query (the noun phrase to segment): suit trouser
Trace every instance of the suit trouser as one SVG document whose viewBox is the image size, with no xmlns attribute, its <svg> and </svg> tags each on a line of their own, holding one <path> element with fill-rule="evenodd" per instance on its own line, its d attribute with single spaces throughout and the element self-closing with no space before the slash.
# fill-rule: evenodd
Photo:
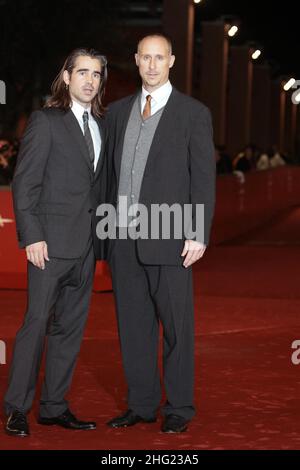
<svg viewBox="0 0 300 470">
<path fill-rule="evenodd" d="M 113 247 L 109 261 L 111 267 L 123 364 L 128 387 L 128 407 L 144 418 L 152 417 L 159 406 L 161 399 L 160 375 L 158 366 L 159 322 L 161 321 L 163 328 L 163 377 L 167 400 L 162 410 L 163 414 L 178 414 L 190 420 L 195 412 L 193 404 L 194 368 L 194 318 L 192 280 L 192 269 L 179 266 L 161 266 L 145 265 L 139 262 L 135 240 L 113 240 Z"/>
<path fill-rule="evenodd" d="M 50 258 L 49 262 L 45 262 L 45 271 L 35 267 L 32 263 L 28 263 L 28 304 L 23 325 L 17 333 L 10 373 L 8 390 L 5 396 L 5 410 L 7 415 L 14 410 L 18 410 L 24 413 L 28 412 L 32 406 L 46 335 L 48 336 L 47 340 L 45 378 L 42 389 L 40 405 L 40 415 L 44 417 L 54 417 L 61 414 L 68 408 L 68 404 L 64 397 L 70 386 L 77 356 L 79 351 L 88 312 L 92 288 L 95 263 L 95 258 L 91 240 L 80 258 L 72 259 Z"/>
</svg>

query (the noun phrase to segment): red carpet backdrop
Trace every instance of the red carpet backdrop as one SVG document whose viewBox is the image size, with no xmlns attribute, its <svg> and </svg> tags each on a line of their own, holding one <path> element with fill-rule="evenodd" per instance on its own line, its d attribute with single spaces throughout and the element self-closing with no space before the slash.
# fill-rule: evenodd
<svg viewBox="0 0 300 470">
<path fill-rule="evenodd" d="M 95 419 L 99 426 L 94 432 L 73 432 L 55 427 L 43 428 L 36 423 L 38 400 L 29 418 L 32 436 L 28 439 L 20 440 L 1 434 L 0 449 L 178 449 L 300 449 L 300 368 L 291 362 L 291 343 L 300 337 L 299 250 L 300 220 L 299 168 L 285 168 L 247 176 L 244 185 L 232 176 L 218 178 L 218 201 L 213 233 L 213 243 L 202 260 L 195 266 L 196 340 L 196 397 L 197 415 L 190 425 L 188 432 L 180 435 L 162 435 L 159 422 L 151 425 L 139 424 L 130 429 L 114 430 L 107 427 L 104 423 L 125 408 L 126 388 L 122 370 L 112 292 L 93 293 L 91 311 L 69 400 L 77 414 L 87 419 Z M 1 194 L 1 292 L 0 339 L 6 342 L 7 350 L 6 364 L 0 365 L 0 397 L 5 390 L 14 336 L 21 324 L 26 301 L 26 291 L 11 289 L 20 286 L 24 268 L 23 254 L 17 250 L 13 222 L 3 222 L 3 219 L 13 219 L 9 191 Z M 104 275 L 100 273 L 98 278 L 100 288 Z M 10 288 L 2 289 L 9 280 Z"/>
</svg>

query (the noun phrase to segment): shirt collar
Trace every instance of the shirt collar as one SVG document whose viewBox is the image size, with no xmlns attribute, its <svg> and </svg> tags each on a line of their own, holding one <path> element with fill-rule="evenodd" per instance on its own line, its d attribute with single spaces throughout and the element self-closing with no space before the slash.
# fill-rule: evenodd
<svg viewBox="0 0 300 470">
<path fill-rule="evenodd" d="M 148 92 L 143 86 L 142 89 L 142 99 L 146 100 L 146 96 L 150 94 L 152 98 L 156 103 L 160 103 L 166 96 L 170 94 L 172 90 L 172 86 L 169 80 L 165 83 L 165 84 L 151 93 Z"/>
<path fill-rule="evenodd" d="M 87 111 L 89 115 L 89 118 L 91 118 L 91 107 L 87 108 L 85 108 L 77 102 L 73 100 L 72 99 L 72 104 L 71 108 L 75 116 L 78 120 L 82 121 L 83 115 L 84 112 Z"/>
</svg>

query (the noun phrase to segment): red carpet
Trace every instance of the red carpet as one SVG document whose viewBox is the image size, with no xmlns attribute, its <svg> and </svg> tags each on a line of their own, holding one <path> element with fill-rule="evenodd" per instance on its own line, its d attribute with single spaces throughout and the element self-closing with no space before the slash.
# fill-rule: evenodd
<svg viewBox="0 0 300 470">
<path fill-rule="evenodd" d="M 112 293 L 99 293 L 93 295 L 91 312 L 70 396 L 71 409 L 82 418 L 97 419 L 98 429 L 92 432 L 74 432 L 55 427 L 44 428 L 36 424 L 37 402 L 29 418 L 32 436 L 23 440 L 1 434 L 0 449 L 186 449 L 300 449 L 300 366 L 291 364 L 292 341 L 300 338 L 300 299 L 299 276 L 300 252 L 300 209 L 295 208 L 274 219 L 266 225 L 224 245 L 211 247 L 195 270 L 196 324 L 196 394 L 197 416 L 190 425 L 188 432 L 181 435 L 164 435 L 159 432 L 160 422 L 149 425 L 137 425 L 131 429 L 111 430 L 105 426 L 105 422 L 125 407 L 124 397 L 126 392 L 117 337 Z M 6 341 L 9 354 L 15 333 L 22 320 L 26 296 L 24 291 L 2 290 L 0 294 L 0 339 Z M 6 386 L 8 365 L 0 365 L 0 397 L 2 398 Z"/>
</svg>

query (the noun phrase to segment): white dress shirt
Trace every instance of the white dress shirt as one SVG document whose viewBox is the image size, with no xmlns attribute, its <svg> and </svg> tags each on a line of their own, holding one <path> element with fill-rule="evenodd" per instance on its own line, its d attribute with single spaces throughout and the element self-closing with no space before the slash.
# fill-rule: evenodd
<svg viewBox="0 0 300 470">
<path fill-rule="evenodd" d="M 143 87 L 142 86 L 141 103 L 141 113 L 143 113 L 143 110 L 146 103 L 146 96 L 151 95 L 152 99 L 151 100 L 151 115 L 155 114 L 158 110 L 165 106 L 171 94 L 172 90 L 172 86 L 169 80 L 166 83 L 159 88 L 154 91 L 150 93 Z"/>
<path fill-rule="evenodd" d="M 88 123 L 92 138 L 93 142 L 95 159 L 94 160 L 94 171 L 96 171 L 98 161 L 100 156 L 101 148 L 101 137 L 98 125 L 91 113 L 91 107 L 85 108 L 81 105 L 75 101 L 72 101 L 72 105 L 71 109 L 75 116 L 84 135 L 83 115 L 84 111 L 87 111 L 89 115 Z"/>
</svg>

